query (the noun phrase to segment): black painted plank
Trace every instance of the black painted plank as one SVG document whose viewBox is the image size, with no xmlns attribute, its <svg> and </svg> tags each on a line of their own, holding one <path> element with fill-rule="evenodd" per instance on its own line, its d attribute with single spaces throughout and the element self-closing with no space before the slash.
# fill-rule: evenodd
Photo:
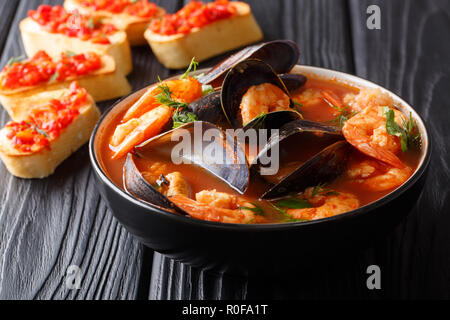
<svg viewBox="0 0 450 320">
<path fill-rule="evenodd" d="M 89 162 L 87 146 L 84 146 L 63 163 L 50 178 L 39 180 L 25 180 L 12 177 L 3 165 L 0 165 L 0 180 L 3 186 L 0 190 L 0 298 L 7 299 L 14 298 L 27 299 L 31 298 L 44 299 L 133 299 L 141 297 L 139 292 L 145 292 L 145 298 L 148 290 L 152 252 L 144 248 L 114 219 L 97 192 Z M 134 88 L 139 88 L 156 80 L 159 73 L 163 78 L 169 74 L 154 58 L 148 45 L 133 49 L 134 71 L 129 78 Z M 0 61 L 0 65 L 4 65 L 10 56 L 16 56 L 24 53 L 18 26 L 19 21 L 25 17 L 29 9 L 35 9 L 40 3 L 55 4 L 63 1 L 22 0 L 19 4 L 12 23 Z M 71 265 L 79 265 L 82 273 L 81 290 L 67 290 L 65 283 L 66 269 Z M 0 111 L 0 121 L 2 125 L 9 120 L 5 110 Z M 113 101 L 98 104 L 101 110 L 105 110 Z M 169 7 L 177 1 L 158 1 Z"/>
<path fill-rule="evenodd" d="M 448 128 L 450 113 L 448 106 L 450 99 L 450 45 L 447 34 L 450 30 L 450 3 L 444 0 L 426 1 L 382 1 L 376 0 L 350 1 L 356 73 L 387 87 L 407 100 L 420 113 L 427 123 L 432 137 L 433 145 L 433 155 L 428 179 L 422 195 L 411 214 L 384 246 L 379 246 L 374 261 L 380 265 L 384 276 L 382 297 L 409 298 L 450 298 L 450 271 L 449 267 L 450 247 L 450 217 L 448 213 L 450 202 L 448 183 L 450 176 L 449 166 L 450 160 L 449 148 L 450 134 Z M 381 12 L 381 30 L 367 30 L 366 25 L 366 7 L 373 4 L 379 5 Z"/>
<path fill-rule="evenodd" d="M 297 298 L 334 298 L 372 296 L 365 287 L 366 271 L 370 250 L 351 261 L 335 261 L 310 273 L 305 277 L 301 275 L 293 275 L 286 279 L 280 277 L 257 279 L 238 278 L 227 275 L 217 276 L 205 271 L 187 266 L 155 253 L 153 263 L 152 278 L 149 295 L 149 299 L 214 299 Z M 330 68 L 353 73 L 352 53 L 350 38 L 350 27 L 348 23 L 348 13 L 345 1 L 326 0 L 316 1 L 268 1 L 255 0 L 250 2 L 255 16 L 262 27 L 266 40 L 285 38 L 294 40 L 300 45 L 302 52 L 300 63 Z M 207 64 L 216 61 L 212 58 Z"/>
<path fill-rule="evenodd" d="M 0 20 L 0 52 L 2 52 L 10 27 L 12 21 L 18 5 L 20 0 L 16 0 L 8 1 L 5 0 L 0 2 L 0 11 L 2 15 L 2 17 Z"/>
</svg>

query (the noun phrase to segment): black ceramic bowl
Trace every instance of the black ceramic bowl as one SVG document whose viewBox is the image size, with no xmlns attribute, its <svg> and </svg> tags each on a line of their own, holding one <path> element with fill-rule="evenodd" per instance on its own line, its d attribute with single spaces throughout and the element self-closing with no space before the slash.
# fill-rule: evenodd
<svg viewBox="0 0 450 320">
<path fill-rule="evenodd" d="M 423 145 L 420 163 L 415 173 L 402 186 L 375 202 L 350 212 L 324 219 L 307 222 L 296 222 L 279 224 L 247 225 L 219 223 L 199 220 L 174 214 L 156 209 L 129 195 L 111 181 L 105 173 L 98 152 L 99 141 L 105 133 L 105 127 L 114 116 L 129 106 L 143 94 L 145 89 L 140 90 L 121 100 L 104 113 L 94 130 L 89 145 L 90 157 L 102 196 L 115 216 L 125 228 L 145 245 L 171 258 L 193 265 L 234 273 L 257 273 L 272 274 L 286 271 L 291 268 L 313 264 L 317 261 L 357 250 L 373 239 L 385 235 L 396 226 L 415 204 L 422 189 L 430 159 L 431 150 L 430 139 L 422 119 L 407 103 L 397 96 L 373 83 L 347 74 L 325 69 L 297 65 L 292 72 L 319 76 L 325 78 L 335 78 L 358 87 L 376 87 L 390 94 L 405 114 L 411 113 L 417 123 L 422 136 Z"/>
</svg>

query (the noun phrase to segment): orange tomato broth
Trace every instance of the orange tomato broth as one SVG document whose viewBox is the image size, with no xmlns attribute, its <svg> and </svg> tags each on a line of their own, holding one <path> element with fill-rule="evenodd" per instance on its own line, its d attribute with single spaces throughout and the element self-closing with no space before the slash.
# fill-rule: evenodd
<svg viewBox="0 0 450 320">
<path fill-rule="evenodd" d="M 180 171 L 190 185 L 192 192 L 192 198 L 195 198 L 195 193 L 204 190 L 215 190 L 236 195 L 240 195 L 225 183 L 200 167 L 193 165 L 176 165 L 155 150 L 152 156 L 152 162 L 141 160 L 137 163 L 139 169 L 145 171 L 149 163 L 160 162 L 166 164 L 167 174 L 176 171 Z M 285 176 L 303 163 L 312 156 L 334 141 L 330 139 L 326 143 L 313 135 L 295 136 L 295 143 L 283 142 L 280 148 L 280 170 L 278 175 Z M 105 129 L 104 138 L 101 142 L 101 149 L 99 153 L 104 168 L 107 174 L 114 183 L 121 188 L 123 184 L 122 176 L 125 157 L 115 160 L 111 160 L 113 153 L 109 147 L 109 140 L 124 114 L 126 110 L 114 118 Z M 377 200 L 391 192 L 396 188 L 376 192 L 363 189 L 359 183 L 347 177 L 344 173 L 334 181 L 326 185 L 326 188 L 339 192 L 350 193 L 357 196 L 361 207 Z M 260 196 L 270 188 L 270 183 L 260 178 L 251 181 L 248 188 L 243 197 L 262 208 L 264 211 L 266 223 L 275 223 L 291 221 L 272 207 L 268 201 L 259 200 Z M 334 97 L 342 101 L 344 96 L 348 93 L 358 93 L 359 89 L 333 80 L 316 79 L 309 77 L 306 85 L 291 95 L 294 99 L 308 89 L 318 92 L 325 90 L 332 93 Z M 305 119 L 329 124 L 337 115 L 334 109 L 327 102 L 323 101 L 312 107 L 299 107 Z M 398 155 L 403 163 L 414 170 L 416 169 L 419 161 L 419 152 L 414 149 Z M 351 161 L 363 161 L 371 158 L 354 149 L 350 157 Z M 275 177 L 275 181 L 281 177 Z M 297 146 L 302 145 L 304 149 Z M 383 166 L 381 162 L 377 161 Z"/>
</svg>

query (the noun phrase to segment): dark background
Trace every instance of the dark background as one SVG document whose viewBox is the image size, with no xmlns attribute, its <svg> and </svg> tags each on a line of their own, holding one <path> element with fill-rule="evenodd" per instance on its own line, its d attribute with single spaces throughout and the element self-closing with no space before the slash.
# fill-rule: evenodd
<svg viewBox="0 0 450 320">
<path fill-rule="evenodd" d="M 433 152 L 430 171 L 423 193 L 411 213 L 388 238 L 374 243 L 373 247 L 351 258 L 337 259 L 308 272 L 291 273 L 282 278 L 249 279 L 215 275 L 174 262 L 142 246 L 114 219 L 97 192 L 89 162 L 87 145 L 83 147 L 62 164 L 51 177 L 41 180 L 24 180 L 12 177 L 0 164 L 0 299 L 197 299 L 314 298 L 450 298 L 450 242 L 449 187 L 450 51 L 450 2 L 446 0 L 412 1 L 389 0 L 296 0 L 254 0 L 249 2 L 267 40 L 284 38 L 296 41 L 302 49 L 300 63 L 345 71 L 373 81 L 391 90 L 409 102 L 427 122 L 433 140 Z M 9 57 L 24 54 L 18 24 L 28 11 L 43 3 L 57 4 L 63 1 L 21 0 L 0 0 L 0 66 L 5 65 Z M 148 46 L 133 48 L 134 71 L 129 77 L 134 90 L 172 74 L 156 61 Z M 66 269 L 71 265 L 78 265 L 82 272 L 81 290 L 67 290 L 65 283 Z M 366 268 L 373 263 L 381 267 L 381 290 L 368 290 L 366 286 Z M 367 7 L 376 3 L 381 9 L 381 30 L 366 29 Z M 156 1 L 171 13 L 183 6 L 183 1 Z M 3 109 L 0 113 L 0 125 L 10 120 Z M 215 64 L 219 57 L 199 65 L 205 67 Z M 102 111 L 111 105 L 111 101 L 99 104 Z M 308 243 L 298 243 L 299 251 Z"/>
</svg>

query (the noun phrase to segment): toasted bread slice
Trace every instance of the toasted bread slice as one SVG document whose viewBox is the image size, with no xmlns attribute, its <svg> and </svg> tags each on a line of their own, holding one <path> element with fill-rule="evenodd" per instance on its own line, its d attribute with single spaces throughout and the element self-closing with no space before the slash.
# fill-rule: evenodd
<svg viewBox="0 0 450 320">
<path fill-rule="evenodd" d="M 45 92 L 51 90 L 68 87 L 73 80 L 77 80 L 80 86 L 85 88 L 96 102 L 112 99 L 126 95 L 131 92 L 131 87 L 126 78 L 122 73 L 117 71 L 115 62 L 113 58 L 109 56 L 102 55 L 102 68 L 90 74 L 78 77 L 70 77 L 63 81 L 56 81 L 39 84 L 35 86 L 30 86 L 11 89 L 0 88 L 0 102 L 14 120 L 20 119 L 22 114 L 26 113 L 31 102 L 47 95 Z"/>
<path fill-rule="evenodd" d="M 144 37 L 144 33 L 150 21 L 155 18 L 160 18 L 165 14 L 165 10 L 159 6 L 157 9 L 157 13 L 154 17 L 148 18 L 140 17 L 124 13 L 114 13 L 104 10 L 96 10 L 81 5 L 79 0 L 65 0 L 64 4 L 64 8 L 68 11 L 78 10 L 82 14 L 87 14 L 93 16 L 103 17 L 105 22 L 115 25 L 117 28 L 126 32 L 128 40 L 131 46 L 146 44 L 146 40 Z"/>
<path fill-rule="evenodd" d="M 110 44 L 97 44 L 87 40 L 86 41 L 75 37 L 71 37 L 61 34 L 48 32 L 40 25 L 29 17 L 22 20 L 19 25 L 26 54 L 31 57 L 37 52 L 44 49 L 50 56 L 58 56 L 61 52 L 68 51 L 79 53 L 93 51 L 112 56 L 116 63 L 118 70 L 124 74 L 129 74 L 132 70 L 132 62 L 130 46 L 127 39 L 125 31 L 118 31 L 108 37 Z"/>
<path fill-rule="evenodd" d="M 8 129 L 4 128 L 0 130 L 0 157 L 3 161 L 7 169 L 15 176 L 23 178 L 43 178 L 53 173 L 57 166 L 88 141 L 91 133 L 100 116 L 100 112 L 96 106 L 94 100 L 88 95 L 87 100 L 79 109 L 80 112 L 55 140 L 50 140 L 50 148 L 45 148 L 35 152 L 24 152 L 19 150 L 14 147 L 12 140 L 7 137 Z M 49 95 L 56 99 L 70 90 L 67 89 L 53 90 Z"/>
<path fill-rule="evenodd" d="M 262 32 L 253 16 L 249 5 L 245 3 L 236 1 L 231 3 L 236 7 L 237 14 L 229 18 L 216 21 L 201 28 L 196 28 L 187 34 L 163 35 L 158 34 L 149 29 L 147 29 L 144 35 L 152 49 L 155 55 L 162 64 L 168 68 L 177 69 L 187 67 L 190 63 L 193 56 L 197 61 L 201 61 L 224 52 L 261 40 L 263 36 Z"/>
</svg>

